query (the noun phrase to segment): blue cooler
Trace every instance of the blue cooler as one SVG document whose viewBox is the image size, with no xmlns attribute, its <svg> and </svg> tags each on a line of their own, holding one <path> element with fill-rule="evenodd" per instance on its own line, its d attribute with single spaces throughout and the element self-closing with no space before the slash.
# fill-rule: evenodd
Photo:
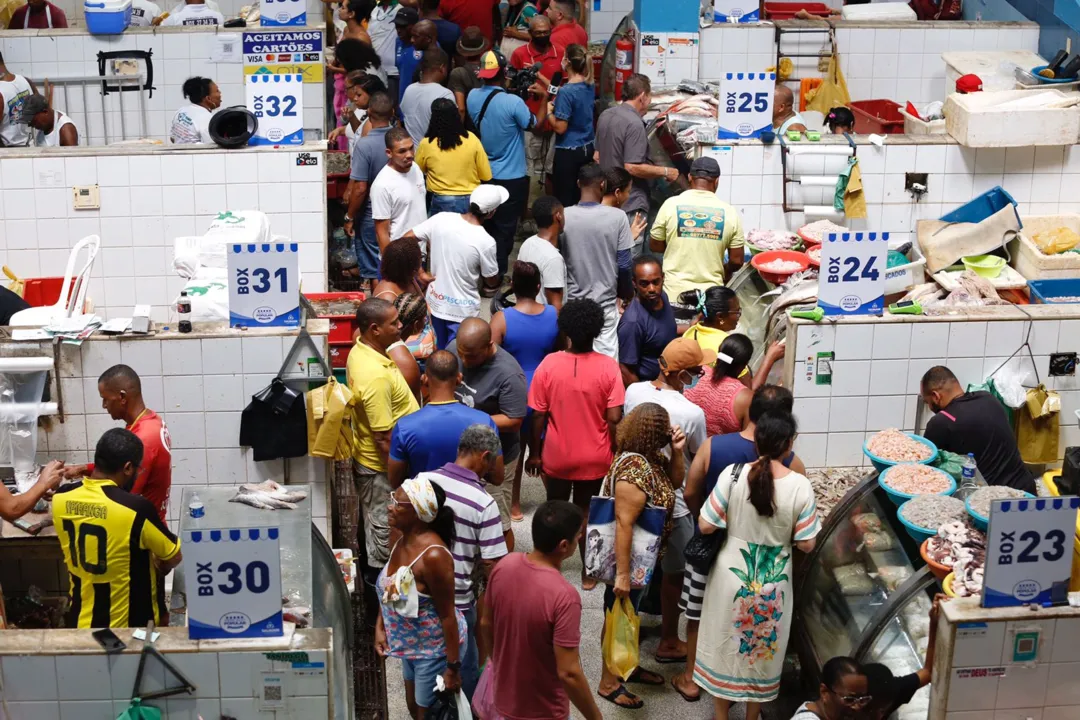
<svg viewBox="0 0 1080 720">
<path fill-rule="evenodd" d="M 132 5 L 131 0 L 84 0 L 84 12 L 88 31 L 92 34 L 122 34 L 129 25 L 131 20 Z"/>
</svg>

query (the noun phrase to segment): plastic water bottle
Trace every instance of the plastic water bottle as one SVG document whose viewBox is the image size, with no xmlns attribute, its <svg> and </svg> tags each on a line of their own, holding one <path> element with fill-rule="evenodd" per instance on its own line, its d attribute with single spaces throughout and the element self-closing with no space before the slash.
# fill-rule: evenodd
<svg viewBox="0 0 1080 720">
<path fill-rule="evenodd" d="M 965 499 L 973 493 L 978 487 L 976 477 L 976 472 L 977 468 L 973 453 L 968 453 L 966 458 L 962 467 L 961 484 L 959 489 L 954 495 L 960 499 Z"/>
<path fill-rule="evenodd" d="M 191 314 L 192 310 L 191 301 L 186 291 L 182 291 L 177 302 L 177 309 L 179 317 L 178 330 L 182 333 L 188 333 L 192 332 Z"/>
<path fill-rule="evenodd" d="M 192 498 L 189 504 L 189 514 L 191 518 L 196 519 L 203 517 L 205 513 L 204 506 L 197 493 L 193 493 Z"/>
</svg>

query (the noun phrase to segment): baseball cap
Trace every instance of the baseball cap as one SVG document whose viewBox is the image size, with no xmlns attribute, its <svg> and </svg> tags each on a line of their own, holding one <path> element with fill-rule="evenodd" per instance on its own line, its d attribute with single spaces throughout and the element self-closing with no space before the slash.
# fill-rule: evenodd
<svg viewBox="0 0 1080 720">
<path fill-rule="evenodd" d="M 490 50 L 481 56 L 477 76 L 482 79 L 489 79 L 494 77 L 501 71 L 505 69 L 507 64 L 505 56 L 497 50 Z"/>
<path fill-rule="evenodd" d="M 405 6 L 400 6 L 394 18 L 394 24 L 397 26 L 407 26 L 419 22 L 419 15 L 417 9 Z"/>
<path fill-rule="evenodd" d="M 472 56 L 479 55 L 487 51 L 490 47 L 489 43 L 477 26 L 468 26 L 462 30 L 462 33 L 456 44 L 456 48 L 458 53 L 464 56 Z"/>
<path fill-rule="evenodd" d="M 676 372 L 706 365 L 712 365 L 715 361 L 717 356 L 715 351 L 709 350 L 703 350 L 696 340 L 689 338 L 677 338 L 669 343 L 663 351 L 659 362 L 662 369 L 668 372 Z"/>
<path fill-rule="evenodd" d="M 700 157 L 693 161 L 689 174 L 690 176 L 694 176 L 710 178 L 717 178 L 722 174 L 718 163 L 713 157 Z"/>
<path fill-rule="evenodd" d="M 981 91 L 983 85 L 982 80 L 978 75 L 972 74 L 968 74 L 960 77 L 956 80 L 955 88 L 958 93 L 964 94 Z"/>
<path fill-rule="evenodd" d="M 35 115 L 48 109 L 48 100 L 42 95 L 35 94 L 30 96 L 23 101 L 18 115 L 15 119 L 15 122 L 28 125 Z"/>
<path fill-rule="evenodd" d="M 507 189 L 499 185 L 489 184 L 481 184 L 470 194 L 470 204 L 477 206 L 482 213 L 486 214 L 491 212 L 507 201 L 509 194 Z"/>
</svg>

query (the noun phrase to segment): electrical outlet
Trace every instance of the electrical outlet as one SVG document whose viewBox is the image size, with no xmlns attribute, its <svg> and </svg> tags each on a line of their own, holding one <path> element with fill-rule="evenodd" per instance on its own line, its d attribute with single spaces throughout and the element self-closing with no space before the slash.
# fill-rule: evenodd
<svg viewBox="0 0 1080 720">
<path fill-rule="evenodd" d="M 1049 374 L 1052 376 L 1075 376 L 1077 363 L 1077 352 L 1066 352 L 1064 353 L 1053 353 L 1050 357 L 1050 363 Z"/>
<path fill-rule="evenodd" d="M 914 196 L 916 200 L 920 199 L 927 192 L 928 186 L 928 173 L 917 173 L 907 172 L 905 175 L 905 190 Z"/>
<path fill-rule="evenodd" d="M 77 186 L 73 187 L 73 206 L 75 210 L 95 210 L 100 209 L 100 197 L 98 185 L 89 185 L 87 186 Z"/>
</svg>

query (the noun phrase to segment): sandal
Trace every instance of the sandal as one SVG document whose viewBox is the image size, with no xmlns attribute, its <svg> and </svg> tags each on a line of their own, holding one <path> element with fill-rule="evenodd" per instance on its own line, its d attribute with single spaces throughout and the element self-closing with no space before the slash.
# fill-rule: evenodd
<svg viewBox="0 0 1080 720">
<path fill-rule="evenodd" d="M 676 683 L 676 678 L 680 677 L 677 675 L 672 677 L 670 684 L 675 691 L 687 702 L 692 703 L 697 702 L 701 700 L 701 695 L 691 696 L 683 692 Z"/>
<path fill-rule="evenodd" d="M 582 577 L 582 587 L 583 591 L 590 591 L 596 588 L 599 582 L 594 578 L 588 577 Z"/>
<path fill-rule="evenodd" d="M 654 660 L 660 664 L 666 664 L 685 663 L 687 659 L 687 655 L 677 656 L 666 656 L 654 655 Z"/>
<path fill-rule="evenodd" d="M 661 686 L 665 685 L 665 679 L 660 675 L 638 667 L 623 682 L 651 686 Z"/>
<path fill-rule="evenodd" d="M 625 685 L 621 684 L 610 693 L 604 694 L 597 691 L 597 695 L 618 707 L 629 710 L 635 710 L 644 707 L 644 700 L 635 696 L 626 689 Z M 622 704 L 617 702 L 618 697 L 634 697 L 634 703 L 630 704 Z"/>
</svg>

